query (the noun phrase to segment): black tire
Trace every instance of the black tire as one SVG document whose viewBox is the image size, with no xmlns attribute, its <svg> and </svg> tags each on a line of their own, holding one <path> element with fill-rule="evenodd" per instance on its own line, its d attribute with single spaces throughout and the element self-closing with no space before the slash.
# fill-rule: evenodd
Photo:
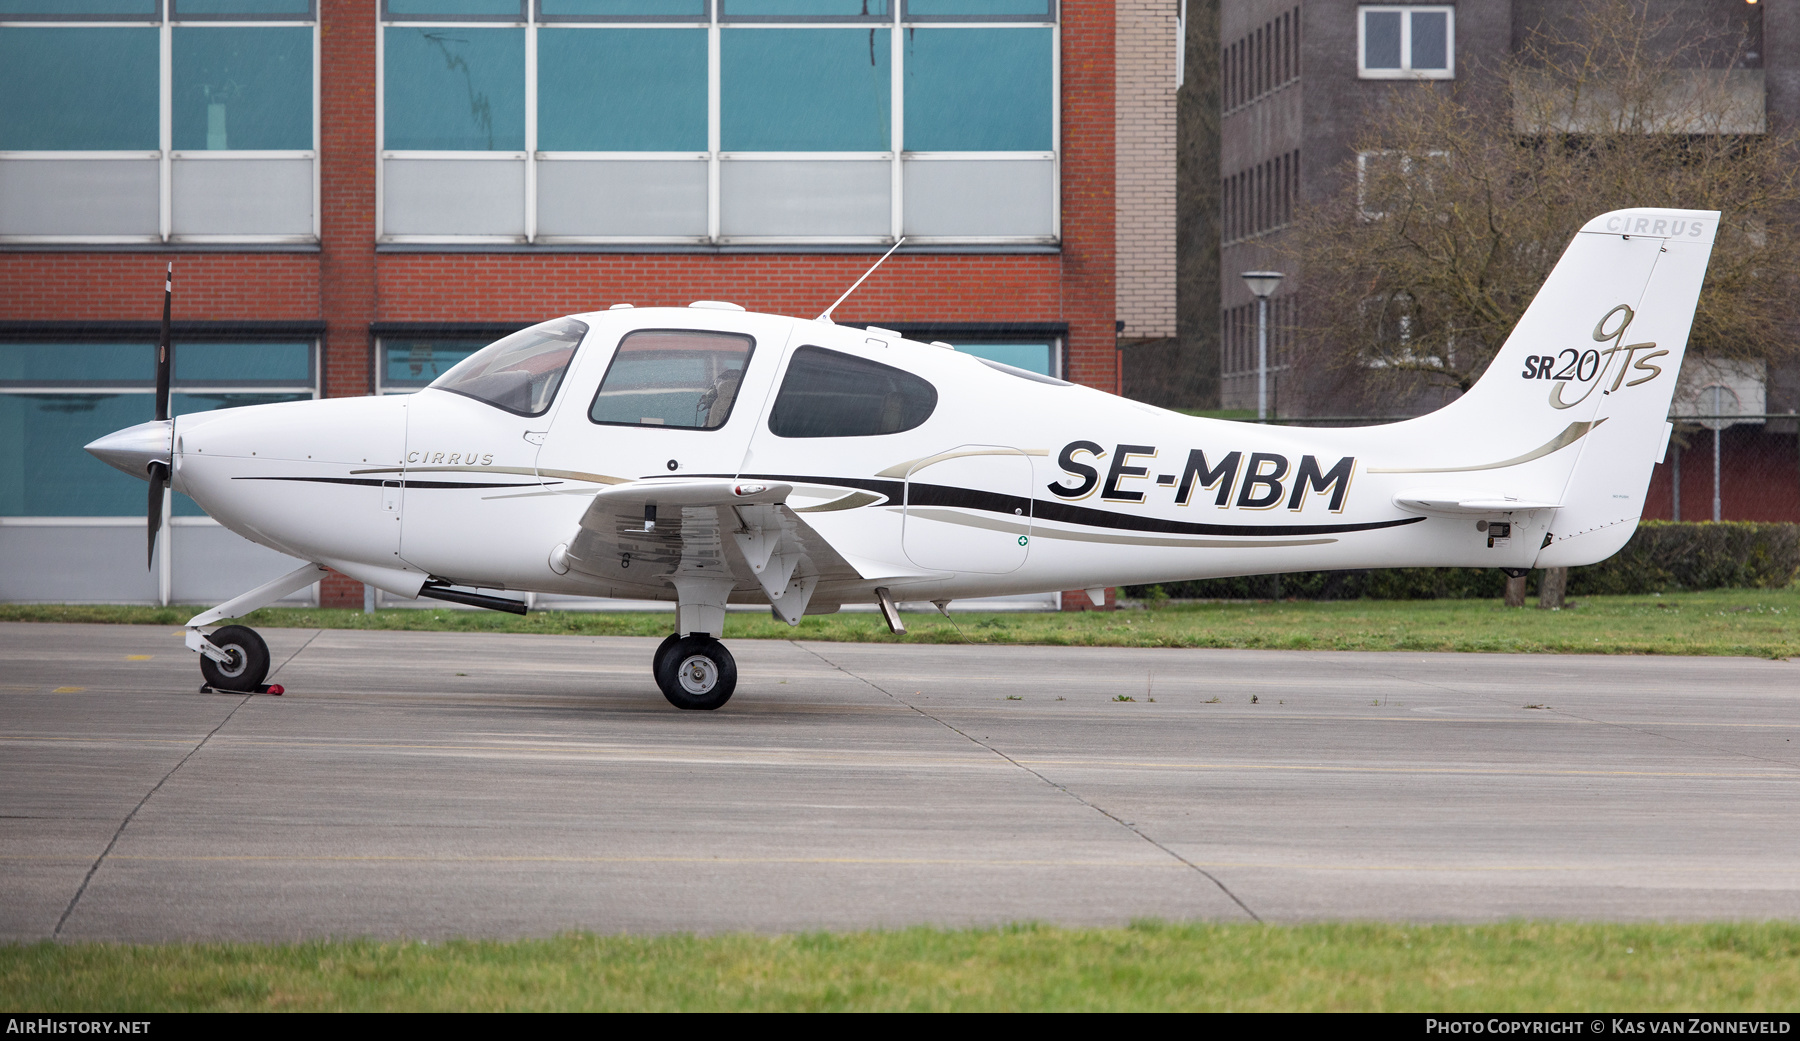
<svg viewBox="0 0 1800 1041">
<path fill-rule="evenodd" d="M 678 640 L 659 656 L 656 663 L 656 680 L 666 699 L 677 708 L 688 710 L 714 710 L 725 704 L 734 692 L 737 676 L 735 660 L 721 642 L 711 637 L 696 634 Z"/>
<path fill-rule="evenodd" d="M 664 657 L 681 639 L 678 631 L 667 636 L 654 651 L 652 660 L 653 676 L 661 676 L 664 668 L 663 661 Z M 657 683 L 661 684 L 660 678 Z"/>
<path fill-rule="evenodd" d="M 202 654 L 200 661 L 201 671 L 208 685 L 216 689 L 244 692 L 254 692 L 261 686 L 270 669 L 270 656 L 266 643 L 254 630 L 243 626 L 231 625 L 220 628 L 208 637 L 209 641 L 232 657 L 231 664 L 221 664 Z"/>
</svg>

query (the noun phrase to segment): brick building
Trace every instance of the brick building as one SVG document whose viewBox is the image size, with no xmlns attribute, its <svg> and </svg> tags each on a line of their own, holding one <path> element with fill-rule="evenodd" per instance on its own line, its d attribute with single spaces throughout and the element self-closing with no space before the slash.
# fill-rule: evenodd
<svg viewBox="0 0 1800 1041">
<path fill-rule="evenodd" d="M 413 391 L 490 338 L 546 317 L 627 302 L 642 306 L 726 299 L 757 311 L 818 314 L 902 234 L 908 243 L 837 312 L 839 322 L 881 325 L 1112 391 L 1120 380 L 1115 321 L 1157 336 L 1173 324 L 1172 164 L 1175 0 L 1027 0 L 15 0 L 0 20 L 0 600 L 213 600 L 289 566 L 218 527 L 178 496 L 159 567 L 143 571 L 142 486 L 81 453 L 90 438 L 151 417 L 151 360 L 164 264 L 175 263 L 176 413 L 258 401 Z M 357 586 L 328 587 L 327 602 L 362 602 Z M 1144 64 L 1114 75 L 1119 47 Z M 1118 156 L 1160 168 L 1127 176 Z M 1116 283 L 1119 256 L 1140 286 Z"/>
<path fill-rule="evenodd" d="M 1280 248 L 1298 204 L 1321 202 L 1354 183 L 1360 163 L 1374 159 L 1354 152 L 1359 128 L 1394 89 L 1472 89 L 1468 69 L 1495 65 L 1544 19 L 1570 16 L 1569 0 L 1355 3 L 1348 0 L 1220 0 L 1221 407 L 1252 410 L 1257 402 L 1256 303 L 1237 272 L 1277 268 L 1297 277 L 1297 262 Z M 1736 423 L 1721 434 L 1721 514 L 1725 519 L 1800 520 L 1800 459 L 1794 419 L 1778 418 L 1800 410 L 1800 370 L 1792 365 L 1721 375 L 1684 369 L 1679 397 L 1694 398 L 1714 384 L 1728 385 L 1735 412 L 1777 417 Z M 1756 132 L 1767 126 L 1794 127 L 1800 119 L 1800 9 L 1793 4 L 1734 0 L 1640 0 L 1655 18 L 1672 13 L 1741 35 L 1742 45 L 1731 54 L 1730 81 L 1752 121 L 1741 132 Z M 1682 424 L 1670 455 L 1653 477 L 1645 517 L 1695 520 L 1712 518 L 1712 434 L 1698 426 Z M 1297 315 L 1296 277 L 1288 277 L 1271 300 L 1271 395 L 1277 416 L 1304 417 L 1306 405 L 1281 399 L 1283 353 Z M 1443 397 L 1428 396 L 1396 406 L 1395 412 L 1424 412 L 1443 404 Z M 1700 415 L 1706 409 L 1677 400 L 1677 413 Z M 1675 466 L 1681 467 L 1680 508 L 1674 508 Z"/>
</svg>

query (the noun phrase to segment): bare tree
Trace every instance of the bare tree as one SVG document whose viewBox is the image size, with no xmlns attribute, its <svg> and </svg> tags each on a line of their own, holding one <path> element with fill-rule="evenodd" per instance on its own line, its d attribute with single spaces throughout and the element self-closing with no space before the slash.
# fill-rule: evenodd
<svg viewBox="0 0 1800 1041">
<path fill-rule="evenodd" d="M 1556 16 L 1526 33 L 1511 57 L 1495 67 L 1477 67 L 1453 84 L 1398 83 L 1358 138 L 1356 166 L 1338 195 L 1300 214 L 1290 245 L 1305 274 L 1306 329 L 1292 362 L 1315 399 L 1330 397 L 1338 407 L 1435 391 L 1453 396 L 1478 380 L 1577 229 L 1598 213 L 1633 205 L 1719 210 L 1725 214 L 1694 323 L 1691 348 L 1713 356 L 1772 357 L 1791 350 L 1792 274 L 1800 245 L 1800 180 L 1794 131 L 1765 126 L 1759 79 L 1739 67 L 1745 40 L 1740 24 L 1697 22 L 1684 7 L 1636 0 L 1586 0 L 1550 7 Z"/>
</svg>

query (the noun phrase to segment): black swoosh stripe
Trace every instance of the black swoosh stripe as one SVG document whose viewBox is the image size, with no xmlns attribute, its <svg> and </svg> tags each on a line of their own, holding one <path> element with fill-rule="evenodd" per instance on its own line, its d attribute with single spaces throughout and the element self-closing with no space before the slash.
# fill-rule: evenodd
<svg viewBox="0 0 1800 1041">
<path fill-rule="evenodd" d="M 909 488 L 905 482 L 856 478 L 833 478 L 799 475 L 744 474 L 743 479 L 832 485 L 857 488 L 885 495 L 891 502 L 970 509 L 1010 516 L 1029 506 L 1034 519 L 1106 529 L 1173 534 L 1258 537 L 1320 535 L 1380 529 L 1417 523 L 1428 519 L 1422 516 L 1352 524 L 1326 524 L 1246 525 L 1188 522 L 1137 516 L 1063 503 L 948 486 L 914 483 Z M 741 475 L 698 475 L 734 478 Z"/>
<path fill-rule="evenodd" d="M 237 477 L 233 480 L 261 480 L 379 487 L 389 483 L 402 484 L 406 487 L 418 489 L 475 489 L 537 487 L 538 482 L 508 483 L 475 483 L 407 480 L 387 482 L 376 479 L 311 477 Z"/>
</svg>

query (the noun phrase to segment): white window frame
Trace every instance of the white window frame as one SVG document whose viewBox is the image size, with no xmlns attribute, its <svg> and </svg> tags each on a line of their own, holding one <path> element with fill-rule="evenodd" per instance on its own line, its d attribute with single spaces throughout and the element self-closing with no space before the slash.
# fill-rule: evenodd
<svg viewBox="0 0 1800 1041">
<path fill-rule="evenodd" d="M 1061 49 L 1060 4 L 1051 4 L 1049 20 L 979 20 L 966 17 L 909 18 L 903 0 L 890 0 L 890 14 L 884 19 L 739 20 L 721 17 L 719 3 L 709 1 L 707 18 L 675 21 L 641 18 L 575 20 L 568 16 L 544 19 L 535 0 L 525 6 L 525 20 L 508 18 L 491 20 L 395 19 L 384 17 L 385 4 L 375 4 L 376 44 L 377 244 L 386 245 L 807 246 L 880 246 L 895 243 L 904 226 L 904 163 L 924 161 L 981 160 L 1050 161 L 1052 184 L 1050 234 L 1029 236 L 907 236 L 908 245 L 948 244 L 982 246 L 1056 245 L 1061 241 Z M 538 71 L 537 31 L 581 26 L 629 28 L 684 28 L 708 33 L 708 148 L 706 152 L 546 152 L 537 149 Z M 721 29 L 826 28 L 889 28 L 891 137 L 901 148 L 869 152 L 727 152 L 720 149 Z M 1049 28 L 1051 32 L 1051 82 L 1052 150 L 1045 152 L 923 152 L 904 149 L 904 31 L 913 28 Z M 385 29 L 391 27 L 521 28 L 525 30 L 525 151 L 519 152 L 389 150 L 385 146 Z M 544 242 L 538 231 L 538 163 L 562 160 L 659 161 L 704 159 L 708 163 L 706 235 L 559 236 Z M 887 234 L 847 236 L 799 235 L 728 236 L 721 233 L 721 162 L 784 160 L 889 163 L 891 209 Z M 387 160 L 523 160 L 525 171 L 523 235 L 386 234 L 386 164 Z"/>
<path fill-rule="evenodd" d="M 1367 168 L 1371 159 L 1390 157 L 1396 154 L 1394 150 L 1381 149 L 1357 152 L 1356 159 L 1357 201 L 1358 216 L 1363 220 L 1370 222 L 1385 219 L 1387 212 L 1370 210 L 1367 206 L 1366 191 Z M 1411 176 L 1416 160 L 1408 156 L 1400 159 L 1402 176 Z M 1430 159 L 1449 159 L 1449 151 L 1433 149 L 1424 154 Z"/>
<path fill-rule="evenodd" d="M 0 244 L 28 245 L 45 244 L 110 245 L 190 243 L 197 244 L 262 244 L 317 245 L 321 236 L 321 181 L 318 147 L 320 136 L 320 39 L 316 0 L 311 19 L 228 20 L 215 17 L 175 19 L 170 0 L 158 0 L 158 18 L 130 20 L 73 19 L 53 20 L 16 19 L 0 21 L 0 28 L 139 28 L 153 25 L 159 29 L 158 142 L 157 150 L 58 150 L 0 151 L 0 163 L 43 160 L 123 160 L 153 158 L 158 160 L 158 233 L 154 235 L 0 235 Z M 311 148 L 298 150 L 174 150 L 172 144 L 172 31 L 179 26 L 212 27 L 307 27 L 312 39 Z M 178 160 L 291 159 L 311 162 L 311 233 L 279 235 L 234 234 L 178 235 L 173 230 L 173 161 Z"/>
<path fill-rule="evenodd" d="M 1357 66 L 1359 79 L 1379 80 L 1455 79 L 1456 39 L 1455 10 L 1454 5 L 1360 5 L 1357 10 Z M 1413 70 L 1411 66 L 1413 13 L 1441 13 L 1446 15 L 1446 69 Z M 1400 69 L 1371 69 L 1366 66 L 1366 40 L 1367 16 L 1372 13 L 1401 13 Z"/>
</svg>

